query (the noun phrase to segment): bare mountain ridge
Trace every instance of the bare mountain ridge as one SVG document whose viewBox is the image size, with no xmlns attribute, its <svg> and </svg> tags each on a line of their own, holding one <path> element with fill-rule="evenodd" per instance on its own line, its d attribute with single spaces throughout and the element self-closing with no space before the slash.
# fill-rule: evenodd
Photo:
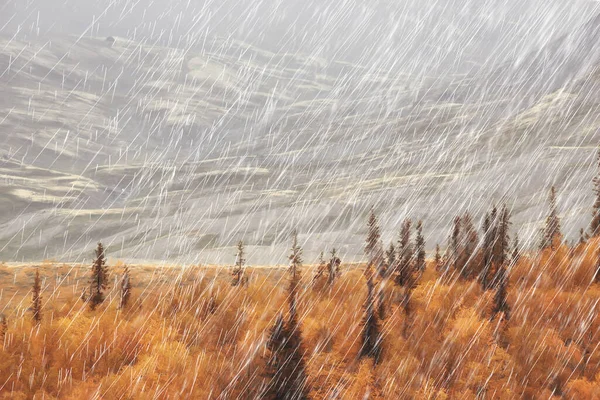
<svg viewBox="0 0 600 400">
<path fill-rule="evenodd" d="M 360 257 L 365 212 L 372 203 L 381 210 L 385 234 L 391 238 L 399 220 L 406 215 L 424 219 L 430 245 L 445 238 L 447 226 L 427 224 L 432 212 L 449 222 L 458 211 L 468 209 L 478 216 L 486 206 L 506 195 L 514 208 L 515 226 L 524 223 L 522 237 L 533 235 L 544 211 L 543 202 L 549 182 L 559 182 L 565 227 L 572 232 L 585 224 L 591 195 L 592 158 L 598 139 L 598 75 L 591 64 L 581 65 L 582 74 L 559 73 L 542 89 L 531 106 L 517 108 L 506 118 L 511 99 L 502 96 L 513 91 L 497 78 L 495 96 L 483 98 L 480 89 L 490 82 L 480 76 L 466 78 L 460 83 L 440 85 L 446 94 L 468 89 L 466 97 L 447 95 L 442 102 L 426 85 L 415 89 L 410 76 L 395 75 L 345 62 L 332 62 L 302 55 L 278 55 L 238 42 L 215 41 L 211 50 L 200 53 L 137 43 L 119 37 L 111 47 L 103 38 L 66 38 L 27 44 L 4 38 L 0 58 L 2 92 L 0 126 L 5 138 L 1 144 L 0 253 L 7 260 L 53 258 L 74 260 L 86 256 L 96 240 L 108 241 L 113 256 L 122 258 L 225 262 L 230 258 L 230 246 L 242 237 L 248 242 L 254 262 L 277 263 L 285 252 L 290 229 L 297 226 L 307 241 L 309 258 L 323 247 L 340 246 L 347 259 Z M 582 49 L 589 49 L 598 30 L 577 30 L 570 42 L 583 47 L 564 50 L 567 38 L 543 51 L 575 69 Z M 512 72 L 494 72 L 508 78 L 530 63 L 533 71 L 543 70 L 539 55 L 520 62 Z"/>
</svg>

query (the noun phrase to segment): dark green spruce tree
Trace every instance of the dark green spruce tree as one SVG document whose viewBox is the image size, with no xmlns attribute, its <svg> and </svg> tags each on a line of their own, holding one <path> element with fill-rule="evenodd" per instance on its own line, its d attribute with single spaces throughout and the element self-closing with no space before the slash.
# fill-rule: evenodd
<svg viewBox="0 0 600 400">
<path fill-rule="evenodd" d="M 370 357 L 377 363 L 381 353 L 381 337 L 378 314 L 385 313 L 385 306 L 382 292 L 378 293 L 375 292 L 375 278 L 378 273 L 377 268 L 378 265 L 374 253 L 381 251 L 380 233 L 376 218 L 372 210 L 368 222 L 368 230 L 365 249 L 365 253 L 369 260 L 364 271 L 367 287 L 367 298 L 364 305 L 364 315 L 362 322 L 361 347 L 359 353 L 359 358 Z M 379 299 L 379 308 L 377 303 Z"/>
<path fill-rule="evenodd" d="M 413 264 L 412 262 L 414 251 L 411 241 L 411 232 L 412 222 L 410 219 L 406 219 L 402 224 L 398 242 L 396 259 L 397 261 L 396 279 L 395 280 L 397 285 L 404 286 L 410 284 L 413 271 Z"/>
<path fill-rule="evenodd" d="M 42 311 L 41 288 L 41 282 L 39 273 L 39 269 L 36 269 L 36 272 L 32 289 L 32 307 L 31 305 L 32 313 L 32 319 L 36 325 L 40 323 L 42 319 Z"/>
<path fill-rule="evenodd" d="M 470 214 L 466 212 L 460 219 L 460 232 L 458 244 L 458 257 L 455 267 L 463 279 L 468 279 L 472 278 L 475 272 L 475 263 L 473 259 L 477 248 L 479 239 Z"/>
<path fill-rule="evenodd" d="M 493 285 L 495 286 L 499 285 L 502 279 L 502 276 L 506 274 L 506 265 L 509 261 L 510 253 L 510 240 L 509 231 L 511 223 L 510 220 L 510 212 L 505 204 L 503 205 L 498 220 L 498 225 L 497 227 L 493 258 L 494 265 L 496 269 L 493 281 Z"/>
<path fill-rule="evenodd" d="M 88 300 L 90 304 L 90 308 L 93 310 L 105 300 L 105 293 L 108 288 L 108 276 L 109 278 L 108 266 L 106 265 L 105 250 L 102 243 L 98 243 L 95 253 L 96 257 L 92 266 L 92 272 L 90 280 L 90 294 Z"/>
<path fill-rule="evenodd" d="M 381 343 L 382 339 L 378 312 L 376 304 L 376 299 L 374 277 L 375 273 L 373 268 L 371 266 L 367 266 L 365 273 L 367 285 L 367 298 L 364 307 L 364 316 L 362 322 L 363 328 L 361 337 L 362 341 L 362 345 L 359 354 L 359 358 L 368 357 L 373 359 L 375 363 L 378 363 L 381 355 Z"/>
<path fill-rule="evenodd" d="M 287 321 L 284 321 L 283 315 L 279 314 L 274 325 L 271 329 L 267 345 L 269 356 L 267 363 L 267 371 L 269 380 L 264 395 L 260 398 L 283 400 L 299 400 L 308 399 L 308 391 L 306 369 L 304 358 L 304 350 L 297 310 L 297 299 L 300 280 L 300 269 L 302 262 L 302 249 L 298 244 L 296 231 L 292 239 L 292 250 L 289 257 L 290 261 L 288 295 L 288 302 L 289 312 Z"/>
<path fill-rule="evenodd" d="M 436 244 L 435 251 L 434 260 L 436 271 L 440 272 L 443 268 L 443 261 L 439 244 Z"/>
<path fill-rule="evenodd" d="M 494 304 L 492 310 L 492 319 L 496 317 L 499 313 L 503 313 L 506 320 L 510 319 L 510 307 L 507 300 L 507 294 L 508 278 L 506 268 L 503 264 L 498 270 L 497 275 L 496 292 L 494 298 Z"/>
<path fill-rule="evenodd" d="M 368 232 L 365 247 L 365 252 L 367 256 L 367 262 L 381 275 L 385 275 L 383 257 L 383 251 L 381 243 L 381 234 L 377 217 L 373 209 L 371 209 L 368 220 Z"/>
<path fill-rule="evenodd" d="M 519 238 L 517 233 L 516 232 L 513 240 L 512 255 L 512 259 L 511 261 L 514 266 L 519 260 L 520 256 L 520 247 Z"/>
<path fill-rule="evenodd" d="M 456 216 L 453 222 L 452 231 L 450 237 L 450 249 L 451 265 L 456 269 L 460 269 L 459 263 L 462 257 L 462 245 L 461 241 L 462 227 L 462 220 L 460 216 Z"/>
<path fill-rule="evenodd" d="M 499 216 L 494 251 L 494 260 L 498 265 L 502 265 L 506 263 L 508 258 L 509 252 L 510 239 L 509 232 L 511 223 L 510 220 L 510 212 L 505 204 L 503 206 Z"/>
<path fill-rule="evenodd" d="M 329 262 L 327 263 L 328 271 L 328 283 L 330 287 L 334 284 L 335 280 L 340 274 L 341 259 L 337 255 L 337 251 L 334 247 L 331 252 L 331 256 Z"/>
<path fill-rule="evenodd" d="M 324 253 L 322 250 L 319 255 L 318 262 L 318 267 L 314 277 L 313 276 L 313 281 L 317 281 L 324 276 L 325 273 L 327 269 L 328 271 L 328 265 L 326 262 L 324 258 Z"/>
<path fill-rule="evenodd" d="M 235 264 L 232 273 L 232 286 L 237 286 L 244 285 L 246 281 L 244 276 L 245 254 L 244 242 L 240 240 L 238 243 Z"/>
<path fill-rule="evenodd" d="M 495 205 L 490 213 L 486 213 L 484 218 L 482 230 L 483 230 L 483 246 L 482 253 L 483 251 L 482 270 L 480 276 L 480 283 L 484 290 L 489 289 L 491 279 L 490 277 L 493 261 L 493 252 L 497 235 L 497 227 L 498 223 L 497 218 L 497 209 Z"/>
<path fill-rule="evenodd" d="M 303 261 L 302 256 L 302 249 L 298 243 L 298 238 L 296 229 L 292 233 L 292 245 L 291 252 L 288 258 L 290 262 L 289 267 L 289 272 L 294 279 L 299 272 L 299 269 L 302 265 Z"/>
<path fill-rule="evenodd" d="M 387 274 L 386 275 L 388 276 L 394 271 L 397 269 L 396 254 L 396 250 L 394 245 L 391 241 L 389 247 L 386 253 L 386 270 Z"/>
<path fill-rule="evenodd" d="M 415 263 L 415 269 L 420 272 L 424 271 L 426 267 L 425 239 L 424 239 L 422 231 L 422 221 L 418 221 L 416 228 L 415 249 L 416 254 Z"/>
<path fill-rule="evenodd" d="M 562 240 L 562 236 L 559 216 L 558 215 L 556 195 L 556 190 L 555 186 L 552 186 L 550 192 L 548 201 L 550 210 L 548 216 L 547 216 L 541 244 L 541 249 L 545 249 L 550 248 L 554 251 Z"/>
</svg>

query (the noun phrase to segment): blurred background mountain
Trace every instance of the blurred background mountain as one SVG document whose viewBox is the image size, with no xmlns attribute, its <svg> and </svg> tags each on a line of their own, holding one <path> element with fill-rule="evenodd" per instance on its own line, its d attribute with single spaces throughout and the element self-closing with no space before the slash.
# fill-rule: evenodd
<svg viewBox="0 0 600 400">
<path fill-rule="evenodd" d="M 310 263 L 322 249 L 340 248 L 344 260 L 361 260 L 367 212 L 373 205 L 381 217 L 385 241 L 395 240 L 402 218 L 424 219 L 428 250 L 445 243 L 451 219 L 467 209 L 478 219 L 491 205 L 505 202 L 512 208 L 514 227 L 526 243 L 537 243 L 538 226 L 545 216 L 548 187 L 556 183 L 566 236 L 572 239 L 589 223 L 596 150 L 599 143 L 600 22 L 598 2 L 524 1 L 266 1 L 23 1 L 4 0 L 0 5 L 0 259 L 7 261 L 53 259 L 76 261 L 91 257 L 95 242 L 103 239 L 115 259 L 223 263 L 234 261 L 234 244 L 241 238 L 248 243 L 250 264 L 284 263 L 291 229 L 298 228 Z"/>
</svg>

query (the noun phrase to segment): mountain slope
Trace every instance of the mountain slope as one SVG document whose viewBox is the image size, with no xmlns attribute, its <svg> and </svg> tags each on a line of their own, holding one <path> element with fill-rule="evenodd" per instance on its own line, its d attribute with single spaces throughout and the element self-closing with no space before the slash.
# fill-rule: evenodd
<svg viewBox="0 0 600 400">
<path fill-rule="evenodd" d="M 186 262 L 228 262 L 232 244 L 243 238 L 250 246 L 251 263 L 276 263 L 284 260 L 289 232 L 297 227 L 303 237 L 319 238 L 306 251 L 309 258 L 325 247 L 339 246 L 346 259 L 361 258 L 365 214 L 372 204 L 380 211 L 386 240 L 394 238 L 398 222 L 405 217 L 424 218 L 429 247 L 446 239 L 447 225 L 458 212 L 469 210 L 478 217 L 486 207 L 505 198 L 513 207 L 515 227 L 523 224 L 521 237 L 532 242 L 545 209 L 543 204 L 549 183 L 558 182 L 567 233 L 576 231 L 587 219 L 594 148 L 598 142 L 598 74 L 590 65 L 572 76 L 559 71 L 562 78 L 543 84 L 527 106 L 522 104 L 522 95 L 505 83 L 525 65 L 539 65 L 539 56 L 533 54 L 511 72 L 493 69 L 503 79 L 479 75 L 441 80 L 434 78 L 416 85 L 411 76 L 345 62 L 335 62 L 300 54 L 276 54 L 236 41 L 214 40 L 201 52 L 138 43 L 117 37 L 115 44 L 98 38 L 66 37 L 27 43 L 5 37 L 0 44 L 0 83 L 3 95 L 0 104 L 2 176 L 0 183 L 0 257 L 11 260 L 53 258 L 74 260 L 89 257 L 96 241 L 103 239 L 114 257 L 133 259 L 174 259 Z M 565 51 L 559 43 L 555 54 L 571 62 L 570 53 L 579 55 L 591 42 L 573 39 L 582 48 Z M 576 33 L 572 38 L 584 38 L 588 34 Z"/>
</svg>

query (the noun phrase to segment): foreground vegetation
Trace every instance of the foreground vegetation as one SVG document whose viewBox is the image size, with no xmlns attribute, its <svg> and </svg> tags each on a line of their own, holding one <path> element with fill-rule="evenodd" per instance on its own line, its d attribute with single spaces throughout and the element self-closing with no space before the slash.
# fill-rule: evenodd
<svg viewBox="0 0 600 400">
<path fill-rule="evenodd" d="M 197 399 L 485 399 L 600 398 L 600 178 L 593 181 L 596 197 L 588 233 L 581 232 L 578 244 L 567 245 L 562 236 L 554 186 L 550 190 L 548 215 L 540 239 L 539 250 L 522 253 L 516 233 L 511 236 L 510 208 L 494 206 L 481 220 L 481 237 L 469 212 L 455 218 L 444 255 L 437 245 L 434 259 L 426 261 L 422 222 L 403 221 L 398 238 L 385 251 L 375 210 L 368 216 L 364 265 L 344 265 L 334 249 L 315 266 L 303 266 L 302 246 L 295 231 L 292 235 L 289 268 L 247 268 L 244 245 L 240 240 L 233 268 L 182 267 L 158 268 L 107 264 L 104 247 L 98 243 L 92 267 L 49 264 L 27 267 L 0 267 L 0 306 L 0 396 L 5 398 L 130 399 L 192 398 Z"/>
<path fill-rule="evenodd" d="M 7 398 L 234 398 L 277 397 L 271 381 L 278 373 L 273 367 L 273 333 L 278 325 L 289 326 L 291 289 L 296 293 L 295 315 L 301 370 L 291 373 L 302 380 L 298 398 L 518 398 L 542 398 L 559 397 L 585 399 L 600 397 L 600 321 L 599 315 L 600 286 L 595 282 L 597 239 L 569 248 L 563 245 L 531 256 L 524 255 L 511 267 L 507 289 L 510 319 L 493 312 L 495 291 L 484 291 L 480 282 L 440 271 L 434 261 L 429 262 L 411 292 L 409 308 L 405 303 L 405 289 L 392 281 L 373 277 L 385 305 L 376 314 L 381 339 L 378 357 L 370 357 L 364 350 L 365 305 L 367 294 L 365 268 L 342 268 L 331 285 L 317 267 L 304 267 L 293 289 L 289 272 L 282 269 L 245 270 L 246 285 L 231 285 L 231 275 L 222 269 L 197 267 L 156 269 L 149 267 L 130 267 L 131 297 L 125 308 L 120 305 L 119 280 L 114 278 L 103 302 L 93 309 L 80 299 L 81 286 L 88 283 L 88 268 L 54 265 L 18 268 L 2 267 L 1 274 L 4 285 L 1 299 L 5 314 L 0 352 L 0 393 Z M 31 317 L 31 284 L 40 272 L 42 313 L 40 322 Z M 122 277 L 124 266 L 112 266 L 113 276 Z"/>
</svg>

